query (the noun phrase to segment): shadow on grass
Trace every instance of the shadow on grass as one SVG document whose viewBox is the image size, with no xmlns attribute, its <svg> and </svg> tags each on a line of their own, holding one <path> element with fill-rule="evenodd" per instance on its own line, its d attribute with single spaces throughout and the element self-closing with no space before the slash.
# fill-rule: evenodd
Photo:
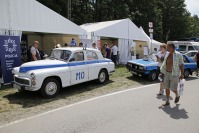
<svg viewBox="0 0 199 133">
<path fill-rule="evenodd" d="M 160 83 L 159 80 L 151 81 L 149 81 L 146 77 L 138 76 L 131 76 L 127 77 L 127 79 L 136 81 L 137 82 L 142 85 L 147 85 L 151 84 Z"/>
<path fill-rule="evenodd" d="M 110 80 L 105 83 L 100 85 L 98 84 L 93 81 L 87 82 L 80 84 L 72 86 L 66 88 L 62 88 L 59 93 L 55 98 L 48 99 L 44 98 L 40 95 L 39 91 L 35 92 L 26 91 L 26 92 L 21 93 L 17 92 L 12 94 L 5 95 L 4 98 L 8 99 L 10 105 L 11 104 L 15 104 L 22 105 L 23 108 L 28 108 L 40 105 L 51 102 L 57 100 L 61 99 L 65 99 L 71 96 L 72 96 L 86 92 L 96 89 L 97 89 L 105 85 L 107 85 L 113 82 L 113 81 Z"/>
</svg>

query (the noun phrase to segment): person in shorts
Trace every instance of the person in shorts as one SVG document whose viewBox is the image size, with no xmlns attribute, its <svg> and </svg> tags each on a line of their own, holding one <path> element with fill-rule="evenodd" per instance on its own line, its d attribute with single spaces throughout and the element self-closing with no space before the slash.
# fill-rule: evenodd
<svg viewBox="0 0 199 133">
<path fill-rule="evenodd" d="M 166 44 L 162 44 L 160 47 L 160 51 L 157 53 L 156 58 L 157 56 L 158 66 L 158 71 L 160 74 L 160 67 L 161 67 L 165 57 L 168 52 L 166 51 L 167 45 Z M 161 77 L 162 81 L 161 79 L 160 86 L 160 90 L 158 95 L 163 95 L 164 94 L 163 83 L 163 77 Z"/>
<path fill-rule="evenodd" d="M 173 91 L 175 93 L 176 97 L 174 102 L 177 103 L 179 102 L 180 97 L 177 90 L 179 79 L 183 79 L 184 71 L 184 63 L 182 55 L 179 52 L 175 51 L 175 45 L 171 42 L 170 41 L 167 45 L 167 49 L 169 53 L 165 56 L 165 60 L 164 60 L 160 70 L 161 70 L 161 73 L 165 75 L 164 76 L 163 85 L 166 90 L 166 103 L 162 105 L 165 106 L 171 105 L 170 104 L 169 98 L 170 96 L 170 91 Z"/>
</svg>

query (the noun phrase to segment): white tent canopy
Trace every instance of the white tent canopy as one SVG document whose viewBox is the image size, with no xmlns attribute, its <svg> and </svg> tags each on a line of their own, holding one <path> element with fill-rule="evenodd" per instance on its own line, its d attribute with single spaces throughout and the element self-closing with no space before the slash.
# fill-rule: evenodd
<svg viewBox="0 0 199 133">
<path fill-rule="evenodd" d="M 125 64 L 132 58 L 131 55 L 131 48 L 134 43 L 132 42 L 135 41 L 141 41 L 148 42 L 148 39 L 136 25 L 129 19 L 120 19 L 122 20 L 108 21 L 104 22 L 90 23 L 82 25 L 80 26 L 87 31 L 88 39 L 90 39 L 94 42 L 97 42 L 98 39 L 99 41 L 101 37 L 117 38 L 118 40 L 118 45 L 120 56 L 119 63 Z"/>
<path fill-rule="evenodd" d="M 91 35 L 100 37 L 104 37 L 119 38 L 132 40 L 147 41 L 148 41 L 147 39 L 136 25 L 129 19 L 120 19 L 122 20 L 108 21 L 104 22 L 90 23 L 79 26 L 81 27 L 87 31 L 88 37 L 92 38 L 91 37 Z"/>
<path fill-rule="evenodd" d="M 0 0 L 0 14 L 1 18 L 0 25 L 0 30 L 14 30 L 30 32 L 55 33 L 63 34 L 80 35 L 86 35 L 86 31 L 77 25 L 58 14 L 35 0 Z"/>
<path fill-rule="evenodd" d="M 152 52 L 154 52 L 153 49 L 156 48 L 157 48 L 158 51 L 160 49 L 160 45 L 163 43 L 157 41 L 153 39 L 150 39 L 150 38 L 145 32 L 141 26 L 140 29 L 143 34 L 144 35 L 145 35 L 148 40 L 147 42 L 149 47 L 150 50 L 151 48 Z M 152 44 L 152 49 L 151 47 Z"/>
</svg>

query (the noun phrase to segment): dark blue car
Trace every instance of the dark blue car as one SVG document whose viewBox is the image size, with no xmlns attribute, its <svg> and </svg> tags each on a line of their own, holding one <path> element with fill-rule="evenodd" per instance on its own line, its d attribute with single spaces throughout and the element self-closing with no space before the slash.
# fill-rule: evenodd
<svg viewBox="0 0 199 133">
<path fill-rule="evenodd" d="M 150 80 L 152 81 L 156 80 L 159 74 L 158 68 L 158 64 L 156 56 L 153 53 L 142 59 L 132 60 L 127 62 L 126 68 L 134 75 L 142 76 L 146 77 Z M 193 61 L 193 59 L 185 55 L 183 55 L 184 65 L 184 77 L 187 78 L 197 69 L 197 65 L 195 61 Z"/>
</svg>

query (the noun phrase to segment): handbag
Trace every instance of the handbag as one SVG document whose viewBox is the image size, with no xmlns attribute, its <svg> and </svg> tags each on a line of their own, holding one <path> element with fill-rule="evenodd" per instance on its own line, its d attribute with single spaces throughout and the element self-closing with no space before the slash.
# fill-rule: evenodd
<svg viewBox="0 0 199 133">
<path fill-rule="evenodd" d="M 184 85 L 185 79 L 180 79 L 179 83 L 178 84 L 178 88 L 179 96 L 182 96 L 184 91 Z"/>
</svg>

